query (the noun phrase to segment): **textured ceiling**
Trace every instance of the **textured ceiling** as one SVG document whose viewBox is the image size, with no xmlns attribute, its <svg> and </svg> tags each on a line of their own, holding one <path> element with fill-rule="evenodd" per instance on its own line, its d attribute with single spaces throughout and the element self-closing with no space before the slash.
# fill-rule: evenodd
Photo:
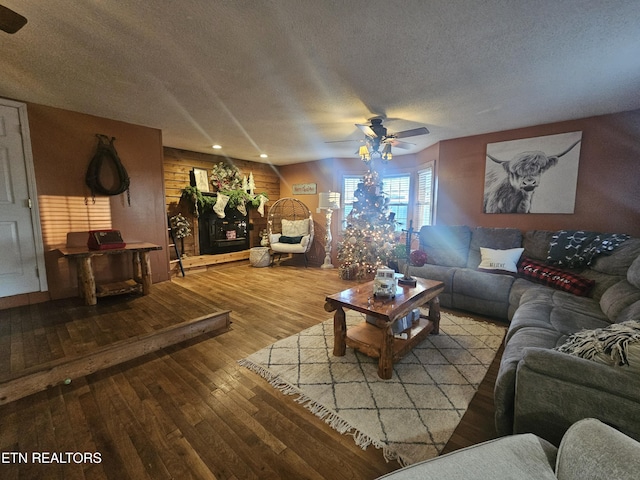
<svg viewBox="0 0 640 480">
<path fill-rule="evenodd" d="M 207 0 L 154 1 L 126 0 L 42 1 L 0 0 L 2 4 L 29 18 L 26 26 L 13 36 L 0 31 L 0 96 L 161 128 L 165 146 L 210 153 L 212 143 L 222 144 L 224 155 L 260 162 L 259 153 L 268 153 L 268 161 L 278 165 L 331 157 L 352 157 L 363 134 L 353 125 L 382 114 L 390 133 L 426 125 L 432 134 L 406 139 L 416 146 L 394 154 L 413 153 L 444 139 L 640 108 L 640 0 L 248 0 L 225 1 Z M 325 143 L 340 140 L 355 140 L 350 143 Z"/>
</svg>

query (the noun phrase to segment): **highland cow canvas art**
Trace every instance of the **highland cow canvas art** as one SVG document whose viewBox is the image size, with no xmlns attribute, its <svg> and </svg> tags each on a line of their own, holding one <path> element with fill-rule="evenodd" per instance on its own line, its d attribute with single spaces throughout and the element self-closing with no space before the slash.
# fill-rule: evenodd
<svg viewBox="0 0 640 480">
<path fill-rule="evenodd" d="M 541 213 L 570 214 L 574 213 L 581 140 L 582 132 L 568 133 L 487 144 L 483 213 Z"/>
</svg>

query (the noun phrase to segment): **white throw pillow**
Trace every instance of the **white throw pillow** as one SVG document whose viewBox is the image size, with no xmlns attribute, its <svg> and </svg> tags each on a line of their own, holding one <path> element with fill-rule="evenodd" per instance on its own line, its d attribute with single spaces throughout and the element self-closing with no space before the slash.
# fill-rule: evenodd
<svg viewBox="0 0 640 480">
<path fill-rule="evenodd" d="M 281 236 L 280 232 L 275 234 L 273 234 L 269 235 L 269 240 L 270 244 L 273 244 L 278 243 Z"/>
<path fill-rule="evenodd" d="M 504 250 L 497 250 L 481 247 L 480 246 L 481 262 L 477 269 L 512 272 L 517 273 L 517 263 L 525 248 L 516 248 Z"/>
<path fill-rule="evenodd" d="M 287 236 L 293 237 L 302 236 L 309 234 L 309 218 L 301 220 L 292 220 L 282 219 L 282 235 Z"/>
</svg>

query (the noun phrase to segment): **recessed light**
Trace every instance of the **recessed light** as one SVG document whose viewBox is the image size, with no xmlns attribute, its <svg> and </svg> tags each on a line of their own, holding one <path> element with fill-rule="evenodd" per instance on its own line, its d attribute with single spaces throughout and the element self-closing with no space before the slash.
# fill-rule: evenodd
<svg viewBox="0 0 640 480">
<path fill-rule="evenodd" d="M 260 158 L 268 158 L 268 155 L 263 153 L 264 154 L 260 154 Z"/>
<path fill-rule="evenodd" d="M 211 146 L 213 147 L 211 148 L 216 149 L 221 149 L 222 147 L 221 145 L 215 144 Z"/>
</svg>

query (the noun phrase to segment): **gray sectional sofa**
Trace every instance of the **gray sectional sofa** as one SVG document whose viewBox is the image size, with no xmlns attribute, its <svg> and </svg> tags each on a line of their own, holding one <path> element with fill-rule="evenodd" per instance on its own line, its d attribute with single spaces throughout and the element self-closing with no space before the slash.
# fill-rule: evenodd
<svg viewBox="0 0 640 480">
<path fill-rule="evenodd" d="M 428 254 L 425 266 L 410 266 L 411 275 L 444 281 L 445 288 L 440 297 L 442 307 L 464 310 L 501 319 L 509 323 L 505 346 L 495 387 L 496 428 L 500 435 L 531 432 L 557 445 L 569 426 L 582 418 L 593 417 L 612 425 L 633 438 L 640 439 L 640 370 L 608 365 L 556 350 L 577 332 L 607 327 L 630 320 L 640 320 L 640 239 L 630 237 L 610 252 L 596 256 L 590 265 L 577 269 L 563 269 L 570 273 L 594 284 L 587 296 L 579 296 L 557 288 L 543 285 L 515 274 L 493 273 L 478 270 L 481 247 L 499 250 L 523 248 L 522 257 L 545 265 L 555 232 L 538 230 L 523 233 L 516 229 L 457 226 L 428 226 L 420 230 L 420 249 Z"/>
</svg>

